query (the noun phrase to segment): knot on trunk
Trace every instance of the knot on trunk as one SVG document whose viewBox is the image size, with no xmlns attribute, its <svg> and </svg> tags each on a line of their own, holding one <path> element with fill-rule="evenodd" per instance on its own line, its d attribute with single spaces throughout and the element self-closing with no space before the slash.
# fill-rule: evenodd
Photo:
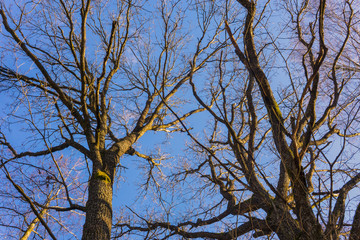
<svg viewBox="0 0 360 240">
<path fill-rule="evenodd" d="M 98 180 L 108 182 L 106 183 L 111 183 L 111 180 L 109 176 L 104 172 L 100 170 L 99 170 L 97 171 L 96 171 L 93 177 Z"/>
</svg>

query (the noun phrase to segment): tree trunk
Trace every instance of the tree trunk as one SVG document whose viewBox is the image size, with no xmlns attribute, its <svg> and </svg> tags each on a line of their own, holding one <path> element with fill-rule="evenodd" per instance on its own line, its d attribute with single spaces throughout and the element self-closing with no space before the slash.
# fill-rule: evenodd
<svg viewBox="0 0 360 240">
<path fill-rule="evenodd" d="M 98 161 L 93 160 L 92 176 L 89 183 L 88 198 L 86 205 L 86 217 L 83 232 L 82 240 L 110 240 L 112 224 L 112 206 L 113 186 L 116 170 L 116 166 L 119 162 L 121 156 L 122 156 L 130 149 L 132 145 L 145 131 L 138 134 L 134 134 L 126 137 L 112 146 L 109 150 L 100 151 L 97 155 Z"/>
<path fill-rule="evenodd" d="M 86 218 L 85 223 L 83 229 L 83 233 L 82 240 L 109 240 L 111 235 L 112 219 L 112 196 L 113 192 L 112 186 L 112 182 L 108 176 L 103 172 L 99 171 L 94 174 L 90 180 L 88 194 L 88 200 L 86 206 Z"/>
<path fill-rule="evenodd" d="M 356 210 L 352 225 L 352 228 L 350 234 L 349 240 L 359 240 L 360 238 L 360 203 L 359 203 Z"/>
<path fill-rule="evenodd" d="M 296 239 L 298 240 L 303 239 L 301 231 L 298 225 L 291 215 L 288 211 L 288 210 L 283 208 L 283 206 L 279 206 L 278 208 L 274 208 L 269 212 L 268 213 L 267 221 L 271 229 L 273 229 L 276 233 L 279 239 L 282 240 Z M 275 204 L 274 202 L 274 207 L 275 207 L 276 202 Z"/>
</svg>

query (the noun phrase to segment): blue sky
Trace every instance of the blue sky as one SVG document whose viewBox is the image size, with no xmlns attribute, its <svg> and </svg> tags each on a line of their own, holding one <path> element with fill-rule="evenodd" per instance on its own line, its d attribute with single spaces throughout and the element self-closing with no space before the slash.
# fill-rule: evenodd
<svg viewBox="0 0 360 240">
<path fill-rule="evenodd" d="M 158 190 L 153 181 L 148 192 L 144 193 L 144 184 L 147 178 L 146 172 L 149 168 L 149 164 L 145 160 L 138 157 L 125 155 L 121 158 L 120 163 L 124 168 L 118 174 L 119 180 L 114 184 L 115 190 L 113 204 L 115 213 L 123 209 L 128 212 L 126 205 L 141 213 L 154 207 L 158 211 L 172 207 L 173 211 L 170 215 L 170 220 L 176 221 L 180 214 L 185 214 L 190 206 L 182 200 L 191 198 L 192 188 L 196 189 L 196 183 L 192 187 L 191 178 L 178 187 L 184 192 L 178 195 L 170 190 L 167 192 L 165 188 L 166 184 L 171 184 L 169 179 L 162 179 L 158 169 L 154 167 L 154 173 L 164 185 L 161 191 L 168 198 L 163 207 L 156 208 L 160 201 L 153 200 Z M 177 170 L 187 161 L 194 164 L 203 160 L 201 154 L 192 154 L 188 150 L 192 143 L 185 133 L 168 134 L 164 132 L 154 133 L 149 131 L 133 146 L 141 153 L 151 155 L 159 155 L 164 154 L 168 159 L 164 160 L 161 168 L 163 176 L 167 177 Z M 12 124 L 10 131 L 6 123 L 9 106 L 15 99 L 10 98 L 14 91 L 9 91 L 0 95 L 0 128 L 7 136 L 9 142 L 25 151 L 43 149 L 42 141 L 27 141 L 32 137 L 31 132 L 26 132 L 22 129 L 26 124 L 22 121 Z M 144 4 L 149 20 L 143 25 L 149 27 L 148 32 L 142 38 L 143 43 L 133 45 L 141 50 L 141 46 L 146 46 L 147 42 L 154 41 L 149 46 L 153 48 L 154 60 L 158 57 L 161 38 L 162 20 L 155 13 L 155 8 L 151 1 Z M 283 98 L 283 87 L 289 84 L 289 78 L 284 69 L 284 63 L 280 57 L 272 58 L 271 54 L 274 49 L 274 46 L 264 49 L 264 55 L 268 56 L 269 64 L 267 69 L 272 87 L 276 90 L 275 97 L 279 99 Z M 192 127 L 191 131 L 204 144 L 212 125 L 212 120 L 207 112 L 190 117 L 187 121 L 188 125 Z M 279 162 L 276 155 L 271 152 L 271 141 L 265 144 L 264 150 L 257 155 L 257 159 L 264 167 L 263 171 L 269 175 L 274 174 L 273 178 L 269 178 L 269 182 L 277 181 L 276 175 Z M 195 51 L 194 43 L 199 39 L 200 33 L 197 29 L 195 15 L 185 15 L 184 24 L 184 36 L 191 38 L 184 48 L 184 52 L 188 54 Z M 204 66 L 204 71 L 196 75 L 195 83 L 203 97 L 207 100 L 206 90 L 210 84 L 212 75 L 211 68 L 217 65 L 212 62 Z M 180 97 L 190 102 L 175 109 L 180 115 L 196 105 L 188 85 L 180 93 Z M 80 182 L 86 182 L 86 167 L 82 155 L 73 151 L 64 151 L 65 158 L 79 160 L 83 164 L 74 169 L 82 169 L 84 176 L 80 177 Z M 274 34 L 283 26 L 284 22 L 275 10 L 272 16 L 267 16 Z M 341 140 L 334 140 L 327 155 L 332 161 L 340 150 Z M 95 39 L 90 37 L 88 42 L 90 46 L 88 50 L 89 59 L 96 59 L 95 50 L 96 46 Z M 290 49 L 292 42 L 285 38 L 277 40 L 279 46 L 286 48 L 290 46 L 284 53 L 289 54 L 295 49 Z M 0 63 L 12 67 L 14 54 L 1 55 Z M 135 69 L 140 66 L 129 50 L 127 59 Z M 356 146 L 351 150 L 353 154 L 344 155 L 344 161 L 350 158 L 356 159 L 358 152 Z M 129 105 L 122 99 L 117 106 L 124 104 L 118 108 L 119 113 L 127 107 L 133 107 Z M 215 196 L 213 200 L 219 196 L 217 187 L 213 189 L 209 188 L 209 195 Z M 31 68 L 26 59 L 20 58 L 18 63 L 24 63 L 23 68 Z M 257 40 L 265 42 L 269 41 L 268 35 L 264 34 Z M 24 100 L 24 105 L 18 109 L 17 114 L 24 112 L 27 104 Z M 73 228 L 76 235 L 81 236 L 81 227 Z M 42 166 L 50 159 L 40 159 L 37 163 Z M 290 110 L 285 104 L 280 106 L 281 110 L 285 112 Z M 357 166 L 357 160 L 348 162 L 349 166 Z M 35 119 L 39 127 L 45 124 L 39 119 Z M 272 68 L 272 64 L 280 64 L 280 69 Z M 232 158 L 231 154 L 223 154 L 223 158 Z M 239 89 L 243 88 L 244 81 L 239 81 Z M 5 46 L 5 39 L 0 39 L 0 45 Z M 356 189 L 351 197 L 359 195 Z M 181 64 L 187 60 L 180 59 L 177 63 Z M 227 53 L 230 57 L 233 51 L 228 49 Z M 275 9 L 280 6 L 276 5 L 270 5 Z M 28 73 L 36 76 L 36 71 Z M 261 107 L 261 99 L 256 99 Z M 36 160 L 31 158 L 26 160 L 30 162 Z M 206 196 L 207 192 L 201 192 L 202 196 Z M 230 97 L 235 99 L 236 92 Z M 243 30 L 237 29 L 236 34 Z M 290 33 L 284 33 L 287 38 Z M 125 80 L 120 75 L 119 80 Z M 169 119 L 174 119 L 171 113 Z M 232 24 L 233 29 L 238 25 Z M 294 66 L 300 62 L 293 62 Z M 131 120 L 131 116 L 132 112 L 128 112 Z M 180 69 L 181 65 L 174 67 Z M 60 154 L 54 155 L 61 158 Z M 122 137 L 120 131 L 118 137 Z M 215 30 L 214 26 L 210 32 Z M 8 4 L 9 0 L 3 3 Z M 182 7 L 180 2 L 178 7 Z M 223 33 L 219 39 L 223 38 Z M 28 172 L 33 173 L 33 169 Z M 67 239 L 69 235 L 63 239 Z"/>
</svg>

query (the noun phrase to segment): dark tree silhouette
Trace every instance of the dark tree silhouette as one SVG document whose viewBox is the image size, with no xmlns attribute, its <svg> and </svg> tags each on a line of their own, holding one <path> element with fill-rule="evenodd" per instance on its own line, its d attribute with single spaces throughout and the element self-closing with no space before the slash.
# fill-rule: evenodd
<svg viewBox="0 0 360 240">
<path fill-rule="evenodd" d="M 186 5 L 159 1 L 154 8 L 151 3 L 136 1 L 72 1 L 51 1 L 1 2 L 2 36 L 0 77 L 1 93 L 11 97 L 6 113 L 8 117 L 2 124 L 0 142 L 2 146 L 1 165 L 5 175 L 18 193 L 17 200 L 25 203 L 29 210 L 33 215 L 46 231 L 37 232 L 43 239 L 47 234 L 55 240 L 54 228 L 44 216 L 66 211 L 84 212 L 86 216 L 82 239 L 110 239 L 113 213 L 112 204 L 114 182 L 118 181 L 115 175 L 120 166 L 120 158 L 126 154 L 144 156 L 134 148 L 134 144 L 148 131 L 180 131 L 179 122 L 191 115 L 205 109 L 192 105 L 186 109 L 178 120 L 168 116 L 167 106 L 180 107 L 186 99 L 182 90 L 193 72 L 188 62 L 198 59 L 194 72 L 199 70 L 219 48 L 214 40 L 223 29 L 211 29 L 211 37 L 206 28 L 198 31 L 195 40 L 187 38 L 183 20 L 190 11 Z M 65 201 L 50 201 L 56 192 L 46 193 L 39 199 L 36 193 L 21 187 L 17 169 L 22 168 L 23 175 L 35 170 L 25 169 L 26 163 L 31 164 L 33 169 L 49 170 L 51 160 L 57 166 L 52 176 L 65 197 Z M 84 194 L 84 188 L 73 189 L 74 184 L 65 175 L 75 164 L 75 160 L 67 166 L 61 166 L 57 160 L 58 154 L 66 154 L 68 158 L 82 158 L 82 173 L 79 177 L 80 183 L 87 188 L 87 198 L 77 199 L 75 195 Z M 27 132 L 18 136 L 16 142 L 9 139 L 6 123 L 15 124 L 9 129 L 22 129 Z M 34 224 L 27 221 L 14 224 L 25 233 Z M 145 157 L 150 164 L 156 164 L 155 155 Z M 56 228 L 60 232 L 66 229 L 60 223 Z M 26 146 L 18 145 L 21 140 Z"/>
<path fill-rule="evenodd" d="M 216 6 L 224 19 L 218 22 L 227 32 L 224 41 L 233 45 L 214 56 L 217 60 L 213 67 L 211 87 L 207 89 L 196 83 L 199 77 L 191 76 L 190 81 L 194 98 L 211 116 L 209 126 L 202 138 L 193 130 L 187 129 L 193 143 L 191 150 L 193 155 L 183 162 L 183 166 L 173 169 L 170 180 L 163 182 L 159 191 L 165 192 L 171 187 L 178 199 L 171 202 L 163 217 L 159 217 L 138 213 L 137 220 L 129 221 L 120 220 L 117 225 L 120 237 L 133 232 L 141 234 L 147 239 L 181 237 L 185 239 L 247 239 L 259 237 L 271 239 L 275 236 L 280 239 L 359 239 L 359 199 L 355 190 L 360 180 L 358 165 L 359 106 L 359 33 L 357 23 L 359 19 L 359 10 L 354 1 L 269 1 L 265 2 L 245 0 L 206 2 L 212 6 Z M 182 212 L 175 209 L 182 201 L 187 203 Z M 209 99 L 215 102 L 213 107 L 208 107 Z M 169 202 L 170 198 L 164 198 L 163 202 Z"/>
</svg>

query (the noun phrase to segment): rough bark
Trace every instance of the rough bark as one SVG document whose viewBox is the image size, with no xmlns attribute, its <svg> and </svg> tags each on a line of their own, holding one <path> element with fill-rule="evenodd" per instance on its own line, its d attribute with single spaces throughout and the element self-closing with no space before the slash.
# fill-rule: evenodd
<svg viewBox="0 0 360 240">
<path fill-rule="evenodd" d="M 134 132 L 116 143 L 114 143 L 110 149 L 99 151 L 95 149 L 96 156 L 93 160 L 92 176 L 89 182 L 88 197 L 86 208 L 86 217 L 84 226 L 82 240 L 92 240 L 97 239 L 105 240 L 110 239 L 111 235 L 112 221 L 112 208 L 113 186 L 116 170 L 116 166 L 119 162 L 121 156 L 122 156 L 127 152 L 140 136 L 142 136 L 146 130 L 141 129 L 140 132 Z"/>
<path fill-rule="evenodd" d="M 82 240 L 106 239 L 110 239 L 111 234 L 112 220 L 112 197 L 113 195 L 112 182 L 109 182 L 105 177 L 103 178 L 99 175 L 94 174 L 90 180 L 88 194 L 88 200 L 86 206 L 86 218 L 85 223 L 83 229 L 83 233 Z"/>
<path fill-rule="evenodd" d="M 360 202 L 357 207 L 353 221 L 352 229 L 351 230 L 349 240 L 359 240 L 360 238 Z"/>
</svg>

